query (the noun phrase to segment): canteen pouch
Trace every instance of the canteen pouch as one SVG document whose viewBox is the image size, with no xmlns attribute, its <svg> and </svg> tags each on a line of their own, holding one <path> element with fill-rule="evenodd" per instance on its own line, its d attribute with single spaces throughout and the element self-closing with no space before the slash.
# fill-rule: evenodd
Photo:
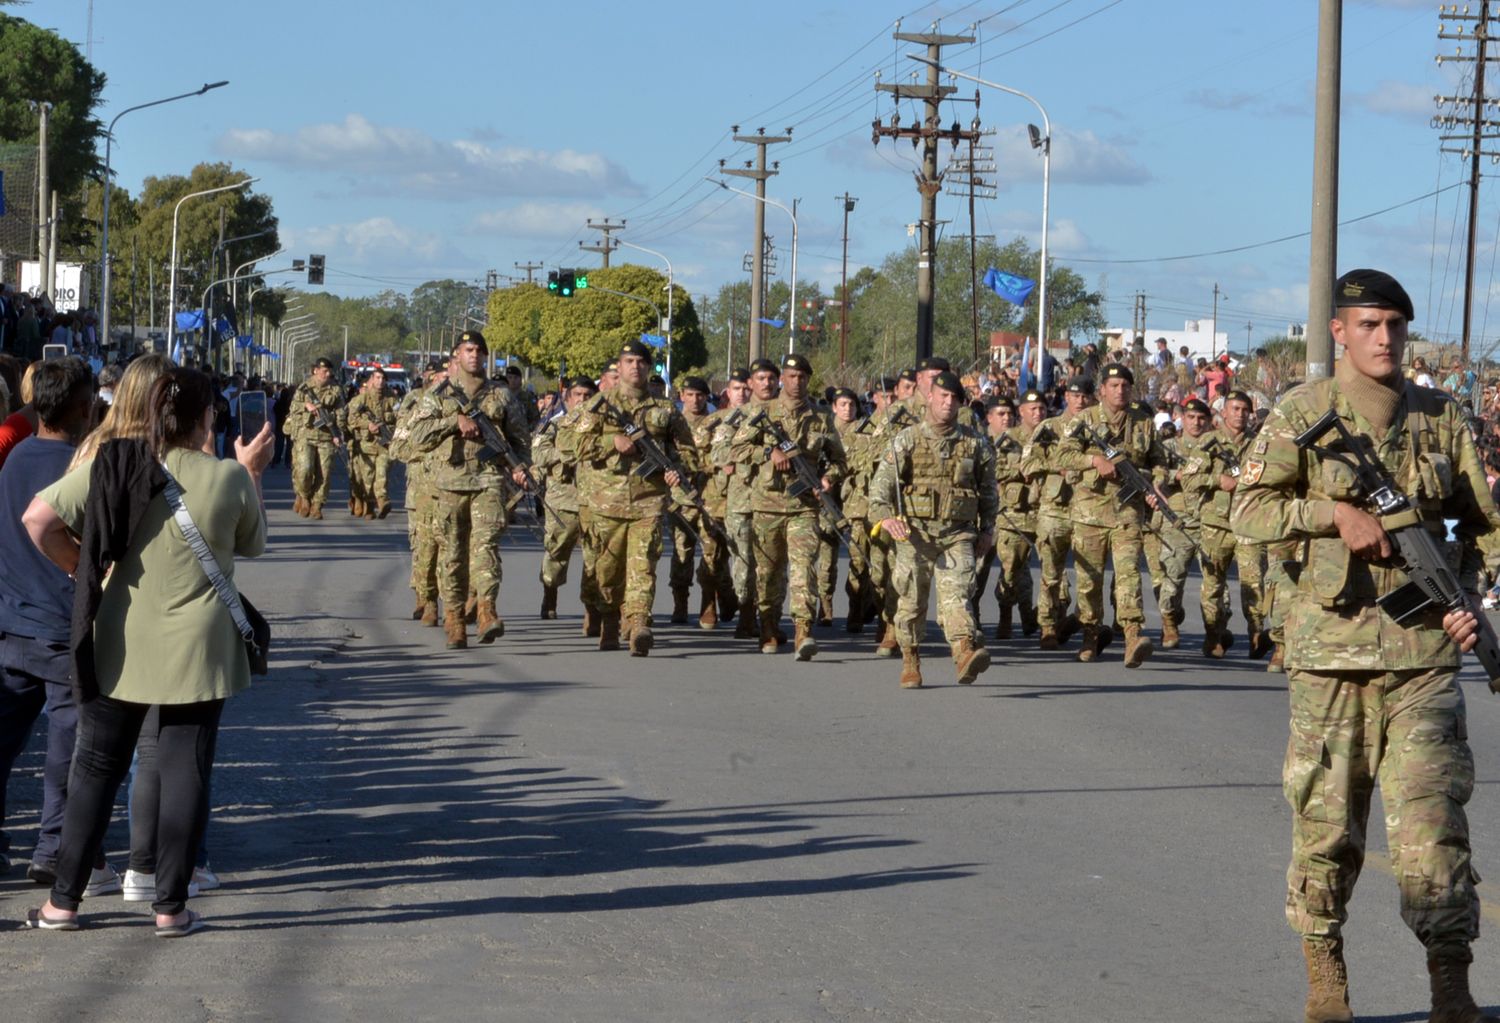
<svg viewBox="0 0 1500 1023">
<path fill-rule="evenodd" d="M 1004 485 L 1001 492 L 1002 504 L 1012 510 L 1023 510 L 1027 504 L 1026 497 L 1027 497 L 1025 484 L 1018 482 L 1013 482 Z"/>
<path fill-rule="evenodd" d="M 1071 489 L 1060 474 L 1048 474 L 1042 487 L 1042 497 L 1044 501 L 1054 504 L 1062 504 L 1067 502 L 1071 495 Z"/>
<path fill-rule="evenodd" d="M 1340 536 L 1314 538 L 1309 542 L 1308 559 L 1300 574 L 1299 588 L 1312 594 L 1323 609 L 1333 609 L 1348 604 L 1348 588 L 1351 553 Z"/>
<path fill-rule="evenodd" d="M 971 491 L 964 490 L 951 493 L 943 503 L 946 505 L 942 518 L 947 521 L 958 522 L 969 522 L 977 520 L 979 508 L 978 496 Z"/>
</svg>

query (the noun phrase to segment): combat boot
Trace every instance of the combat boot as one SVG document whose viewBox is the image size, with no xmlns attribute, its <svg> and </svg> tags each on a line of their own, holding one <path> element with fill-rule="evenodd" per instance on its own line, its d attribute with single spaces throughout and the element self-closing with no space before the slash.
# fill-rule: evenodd
<svg viewBox="0 0 1500 1023">
<path fill-rule="evenodd" d="M 360 518 L 365 518 L 366 508 L 362 499 L 356 498 L 350 498 L 350 512 L 353 517 Z"/>
<path fill-rule="evenodd" d="M 364 513 L 363 517 L 367 520 L 375 520 L 377 517 L 376 509 L 374 505 L 366 502 L 363 507 Z"/>
<path fill-rule="evenodd" d="M 1226 652 L 1234 646 L 1235 642 L 1235 637 L 1234 633 L 1226 628 L 1221 631 L 1220 642 L 1222 649 Z"/>
<path fill-rule="evenodd" d="M 620 618 L 618 612 L 604 612 L 600 619 L 600 624 L 598 650 L 603 651 L 616 651 L 621 649 L 620 634 Z"/>
<path fill-rule="evenodd" d="M 1126 624 L 1124 640 L 1125 648 L 1125 667 L 1130 668 L 1137 668 L 1154 654 L 1154 647 L 1152 641 L 1142 633 L 1142 627 L 1138 624 Z"/>
<path fill-rule="evenodd" d="M 1036 609 L 1034 605 L 1021 603 L 1019 609 L 1023 636 L 1029 637 L 1038 631 L 1038 622 Z"/>
<path fill-rule="evenodd" d="M 922 688 L 923 680 L 920 667 L 920 656 L 916 647 L 902 649 L 903 669 L 900 678 L 900 687 L 909 689 Z"/>
<path fill-rule="evenodd" d="M 1341 940 L 1309 939 L 1304 938 L 1302 942 L 1308 977 L 1309 988 L 1305 1009 L 1305 1023 L 1353 1023 L 1354 1017 L 1349 1005 L 1347 969 L 1343 958 Z"/>
<path fill-rule="evenodd" d="M 505 630 L 504 622 L 498 615 L 494 601 L 489 599 L 478 600 L 477 617 L 477 627 L 476 631 L 479 643 L 488 644 L 499 638 L 503 637 Z"/>
<path fill-rule="evenodd" d="M 392 508 L 392 506 L 389 500 L 382 500 L 375 514 L 375 517 L 382 520 L 387 518 Z"/>
<path fill-rule="evenodd" d="M 595 608 L 585 605 L 582 632 L 583 636 L 587 638 L 598 638 L 601 633 L 601 616 Z"/>
<path fill-rule="evenodd" d="M 716 593 L 713 587 L 702 587 L 700 613 L 698 620 L 699 628 L 705 630 L 713 630 L 718 625 L 717 602 Z"/>
<path fill-rule="evenodd" d="M 448 650 L 463 649 L 467 648 L 466 625 L 460 612 L 450 610 L 446 613 L 444 623 Z"/>
<path fill-rule="evenodd" d="M 1267 672 L 1274 673 L 1280 673 L 1284 672 L 1285 647 L 1281 644 L 1276 644 L 1271 658 L 1267 666 Z"/>
<path fill-rule="evenodd" d="M 736 620 L 738 609 L 738 600 L 732 589 L 725 589 L 721 588 L 718 592 L 718 621 L 726 623 Z"/>
<path fill-rule="evenodd" d="M 649 616 L 634 616 L 631 620 L 629 632 L 629 650 L 632 657 L 647 657 L 654 644 L 654 637 L 651 630 Z"/>
<path fill-rule="evenodd" d="M 999 607 L 999 618 L 993 636 L 998 640 L 1006 640 L 1011 639 L 1013 634 L 1012 611 L 1012 605 L 1001 603 Z"/>
<path fill-rule="evenodd" d="M 317 503 L 312 503 L 307 514 L 308 518 L 316 520 L 323 520 L 322 505 Z"/>
<path fill-rule="evenodd" d="M 1095 649 L 1096 654 L 1101 655 L 1107 647 L 1113 643 L 1116 637 L 1116 631 L 1114 627 L 1107 627 L 1102 625 L 1098 627 L 1096 634 Z"/>
<path fill-rule="evenodd" d="M 874 638 L 877 646 L 881 643 L 888 629 L 888 624 L 882 615 L 876 615 L 875 619 L 875 634 Z"/>
<path fill-rule="evenodd" d="M 848 612 L 846 618 L 845 631 L 850 634 L 857 634 L 863 631 L 867 610 L 865 600 L 860 592 L 846 585 L 845 591 L 848 602 Z"/>
<path fill-rule="evenodd" d="M 670 620 L 671 624 L 686 624 L 688 617 L 689 587 L 673 587 L 672 588 L 673 600 L 673 609 Z"/>
<path fill-rule="evenodd" d="M 1272 651 L 1274 645 L 1271 640 L 1268 632 L 1258 629 L 1251 632 L 1249 639 L 1249 649 L 1247 655 L 1250 659 L 1259 660 Z"/>
<path fill-rule="evenodd" d="M 759 639 L 757 610 L 752 602 L 747 601 L 741 603 L 739 609 L 738 623 L 734 634 L 735 638 L 746 639 Z"/>
<path fill-rule="evenodd" d="M 544 585 L 544 591 L 539 616 L 542 620 L 555 620 L 557 616 L 557 609 L 558 587 Z"/>
<path fill-rule="evenodd" d="M 1468 978 L 1470 960 L 1466 951 L 1462 953 L 1429 957 L 1427 965 L 1430 977 L 1432 1009 L 1429 1019 L 1430 1023 L 1496 1023 L 1495 1017 L 1484 1014 L 1477 1006 L 1470 992 Z"/>
<path fill-rule="evenodd" d="M 1058 633 L 1048 626 L 1042 628 L 1038 644 L 1040 650 L 1056 650 L 1060 648 L 1061 642 Z"/>
<path fill-rule="evenodd" d="M 875 653 L 878 657 L 893 658 L 900 654 L 900 649 L 893 625 L 886 623 L 881 637 L 877 645 Z"/>
<path fill-rule="evenodd" d="M 1163 621 L 1162 630 L 1162 649 L 1167 650 L 1176 649 L 1180 643 L 1180 635 L 1177 625 L 1170 617 Z"/>
<path fill-rule="evenodd" d="M 779 617 L 773 620 L 773 630 L 778 646 L 785 645 L 788 643 L 788 636 L 780 626 Z"/>
<path fill-rule="evenodd" d="M 419 596 L 416 599 L 415 609 L 412 614 L 412 620 L 421 620 L 425 611 L 427 602 Z"/>
<path fill-rule="evenodd" d="M 794 623 L 794 650 L 797 661 L 810 661 L 818 652 L 818 646 L 811 633 L 811 627 L 810 623 L 798 621 Z"/>
<path fill-rule="evenodd" d="M 1057 632 L 1058 644 L 1065 644 L 1083 627 L 1076 613 L 1066 615 Z"/>
<path fill-rule="evenodd" d="M 957 681 L 959 685 L 969 685 L 990 666 L 991 661 L 989 653 L 982 645 L 977 646 L 973 640 L 965 638 L 958 641 L 953 650 Z"/>
<path fill-rule="evenodd" d="M 436 601 L 432 601 L 424 604 L 420 620 L 424 626 L 434 627 L 439 624 L 438 605 Z"/>
<path fill-rule="evenodd" d="M 833 602 L 831 597 L 823 597 L 819 599 L 819 604 L 816 623 L 820 627 L 831 627 L 833 623 Z"/>
<path fill-rule="evenodd" d="M 305 517 L 307 513 L 307 504 L 304 498 L 300 494 L 295 496 L 293 506 L 293 510 L 295 514 Z"/>
<path fill-rule="evenodd" d="M 463 611 L 464 617 L 464 621 L 468 624 L 475 624 L 477 621 L 477 597 L 471 594 L 465 603 Z"/>
<path fill-rule="evenodd" d="M 1095 661 L 1100 653 L 1099 642 L 1100 627 L 1094 625 L 1084 624 L 1082 628 L 1082 642 L 1080 650 L 1075 656 L 1075 660 L 1086 663 Z"/>
<path fill-rule="evenodd" d="M 1217 622 L 1205 622 L 1205 634 L 1202 649 L 1203 656 L 1218 659 L 1224 657 L 1223 633 Z"/>
<path fill-rule="evenodd" d="M 761 616 L 759 633 L 760 647 L 760 652 L 764 654 L 773 654 L 777 653 L 779 646 L 775 619 L 767 614 Z"/>
</svg>

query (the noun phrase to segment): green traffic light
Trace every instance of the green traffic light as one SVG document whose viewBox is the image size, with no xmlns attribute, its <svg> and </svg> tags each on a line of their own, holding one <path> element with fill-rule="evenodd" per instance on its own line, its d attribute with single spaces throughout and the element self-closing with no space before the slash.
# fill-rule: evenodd
<svg viewBox="0 0 1500 1023">
<path fill-rule="evenodd" d="M 583 289 L 588 287 L 588 279 L 586 275 L 579 275 L 575 277 L 575 284 L 578 289 Z"/>
</svg>

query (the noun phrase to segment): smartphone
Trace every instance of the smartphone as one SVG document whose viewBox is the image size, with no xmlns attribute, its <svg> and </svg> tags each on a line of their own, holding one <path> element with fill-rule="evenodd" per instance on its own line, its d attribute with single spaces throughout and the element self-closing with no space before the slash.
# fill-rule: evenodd
<svg viewBox="0 0 1500 1023">
<path fill-rule="evenodd" d="M 67 345 L 61 344 L 45 344 L 43 347 L 43 361 L 51 361 L 66 358 L 69 354 L 69 349 Z"/>
<path fill-rule="evenodd" d="M 256 438 L 267 423 L 267 395 L 261 390 L 248 390 L 241 393 L 238 398 L 239 437 L 247 443 Z"/>
</svg>

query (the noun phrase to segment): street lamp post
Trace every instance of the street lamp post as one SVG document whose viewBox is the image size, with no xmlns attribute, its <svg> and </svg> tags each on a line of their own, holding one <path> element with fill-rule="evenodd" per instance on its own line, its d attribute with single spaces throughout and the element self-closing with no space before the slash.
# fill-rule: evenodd
<svg viewBox="0 0 1500 1023">
<path fill-rule="evenodd" d="M 663 253 L 620 239 L 616 239 L 617 244 L 653 255 L 663 260 L 667 266 L 669 278 L 667 287 L 668 293 L 668 305 L 666 321 L 666 365 L 669 395 L 672 389 L 672 335 L 674 315 L 674 275 L 671 261 Z"/>
<path fill-rule="evenodd" d="M 108 244 L 111 183 L 111 152 L 114 126 L 123 115 L 138 110 L 203 94 L 210 90 L 229 84 L 227 80 L 213 83 L 207 83 L 197 90 L 124 109 L 112 119 L 105 133 L 106 143 L 106 156 L 104 172 L 103 219 L 101 227 L 101 335 L 105 344 L 109 344 L 110 314 L 110 295 L 111 277 Z"/>
<path fill-rule="evenodd" d="M 775 200 L 736 188 L 730 186 L 726 183 L 710 177 L 704 178 L 724 189 L 760 202 L 778 207 L 788 214 L 792 223 L 792 252 L 790 276 L 790 296 L 788 353 L 795 351 L 797 267 L 798 241 L 798 222 L 794 210 Z"/>
<path fill-rule="evenodd" d="M 1028 100 L 1039 112 L 1044 123 L 1040 134 L 1030 125 L 1032 147 L 1043 151 L 1043 191 L 1038 316 L 1038 348 L 1035 374 L 1037 385 L 1041 384 L 1041 372 L 1048 339 L 1047 328 L 1048 229 L 1050 188 L 1050 149 L 1052 133 L 1049 116 L 1040 102 L 1023 91 L 943 66 L 935 61 L 920 55 L 908 54 L 909 58 L 936 68 L 940 72 Z"/>
<path fill-rule="evenodd" d="M 203 293 L 201 309 L 205 325 L 209 324 L 210 310 L 209 297 L 214 287 L 227 282 L 237 289 L 237 281 L 244 276 L 256 276 L 252 273 L 246 274 L 245 270 L 262 259 L 268 259 L 285 250 L 278 250 L 268 256 L 258 257 L 238 266 L 231 275 L 211 281 Z M 226 370 L 232 368 L 233 359 L 231 355 L 229 364 L 222 368 Z M 236 312 L 238 317 L 238 308 Z"/>
<path fill-rule="evenodd" d="M 175 336 L 176 284 L 178 261 L 177 257 L 178 219 L 181 206 L 189 199 L 242 188 L 258 180 L 258 177 L 252 177 L 231 185 L 227 185 L 188 194 L 178 200 L 174 207 L 171 243 L 171 261 L 169 271 L 169 295 L 167 323 L 168 327 L 169 349 L 173 347 L 169 341 Z"/>
</svg>

